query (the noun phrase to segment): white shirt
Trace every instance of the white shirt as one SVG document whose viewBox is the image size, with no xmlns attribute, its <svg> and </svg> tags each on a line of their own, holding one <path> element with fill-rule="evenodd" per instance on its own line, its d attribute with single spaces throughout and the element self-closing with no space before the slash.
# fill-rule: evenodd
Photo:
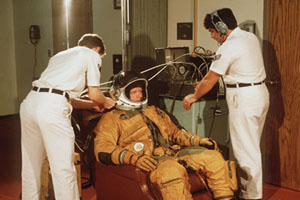
<svg viewBox="0 0 300 200">
<path fill-rule="evenodd" d="M 99 54 L 95 51 L 89 48 L 81 46 L 77 46 L 61 52 L 60 52 L 51 58 L 47 67 L 41 75 L 40 79 L 33 82 L 33 86 L 41 87 L 54 88 L 62 90 L 68 92 L 71 98 L 78 97 L 80 93 L 84 90 L 86 86 L 100 86 L 100 76 L 101 58 Z"/>
<path fill-rule="evenodd" d="M 262 55 L 260 45 L 258 40 L 256 36 L 252 33 L 244 31 L 237 27 L 231 32 L 223 44 L 219 48 L 216 53 L 215 59 L 212 63 L 210 69 L 211 70 L 223 76 L 225 84 L 244 83 L 255 83 L 265 80 L 266 76 Z"/>
</svg>

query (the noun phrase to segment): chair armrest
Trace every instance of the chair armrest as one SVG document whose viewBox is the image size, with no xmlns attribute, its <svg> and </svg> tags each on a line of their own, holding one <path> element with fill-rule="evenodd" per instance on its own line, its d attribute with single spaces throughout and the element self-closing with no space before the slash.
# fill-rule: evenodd
<svg viewBox="0 0 300 200">
<path fill-rule="evenodd" d="M 95 169 L 95 185 L 97 197 L 102 200 L 120 199 L 121 196 L 123 200 L 141 199 L 160 200 L 155 196 L 157 195 L 156 191 L 152 191 L 151 184 L 149 188 L 149 175 L 145 172 L 136 167 L 128 165 L 109 166 L 103 165 L 97 162 Z"/>
<path fill-rule="evenodd" d="M 191 185 L 191 191 L 192 195 L 194 193 L 200 192 L 198 191 L 203 191 L 207 190 L 207 187 L 203 177 L 199 174 L 195 172 L 190 172 L 188 173 L 189 177 L 189 181 Z"/>
<path fill-rule="evenodd" d="M 147 174 L 138 168 L 130 165 L 123 165 L 109 166 L 98 163 L 96 167 L 96 170 L 104 170 L 108 172 L 108 173 L 112 173 L 121 177 L 132 180 L 140 182 L 145 182 L 146 178 L 147 178 Z"/>
</svg>

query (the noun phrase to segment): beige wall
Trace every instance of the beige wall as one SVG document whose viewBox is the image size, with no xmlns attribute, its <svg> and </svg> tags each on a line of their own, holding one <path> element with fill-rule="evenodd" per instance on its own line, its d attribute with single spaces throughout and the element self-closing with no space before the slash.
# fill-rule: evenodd
<svg viewBox="0 0 300 200">
<path fill-rule="evenodd" d="M 98 34 L 102 37 L 105 43 L 107 50 L 107 55 L 104 57 L 102 66 L 101 75 L 101 82 L 108 81 L 113 74 L 113 63 L 112 54 L 122 54 L 122 43 L 121 20 L 121 9 L 113 9 L 113 1 L 101 0 L 93 0 L 93 31 Z"/>
<path fill-rule="evenodd" d="M 192 48 L 193 44 L 193 40 L 177 40 L 177 23 L 192 22 L 193 22 L 194 14 L 194 0 L 168 0 L 168 37 L 167 41 L 168 47 L 180 47 L 187 46 Z"/>
<path fill-rule="evenodd" d="M 29 36 L 29 25 L 40 25 L 41 35 L 41 39 L 37 45 L 37 63 L 35 76 L 38 76 L 45 67 L 48 61 L 48 49 L 52 50 L 52 35 L 51 12 L 51 0 L 46 0 L 42 1 L 36 0 L 24 1 L 12 0 L 2 0 L 0 8 L 0 23 L 1 27 L 0 38 L 1 43 L 0 48 L 0 60 L 1 64 L 0 77 L 0 90 L 1 94 L 0 107 L 0 116 L 14 114 L 18 113 L 20 103 L 25 97 L 31 87 L 31 82 L 33 77 L 34 55 L 34 45 L 30 43 Z"/>
<path fill-rule="evenodd" d="M 236 17 L 239 24 L 247 20 L 252 20 L 256 22 L 257 26 L 258 37 L 261 39 L 263 35 L 263 11 L 264 5 L 263 0 L 250 0 L 252 1 L 244 0 L 195 0 L 198 1 L 198 32 L 197 36 L 198 42 L 196 45 L 204 47 L 205 49 L 209 49 L 213 51 L 216 51 L 218 47 L 217 42 L 210 38 L 209 32 L 203 27 L 203 21 L 206 14 L 212 12 L 217 9 L 227 7 L 232 9 Z M 169 0 L 168 21 L 168 45 L 173 47 L 178 46 L 189 46 L 191 51 L 194 47 L 194 41 L 178 40 L 176 38 L 176 22 L 194 22 L 194 0 Z"/>
<path fill-rule="evenodd" d="M 13 18 L 13 4 L 11 0 L 2 0 L 0 8 L 0 25 L 1 29 L 0 36 L 0 91 L 1 95 L 0 102 L 0 115 L 6 115 L 16 113 L 18 109 L 17 96 L 17 91 L 16 72 L 15 53 L 15 48 Z"/>
<path fill-rule="evenodd" d="M 48 49 L 53 53 L 52 26 L 52 19 L 51 0 L 32 0 L 24 1 L 14 0 L 13 3 L 14 27 L 15 47 L 16 69 L 17 86 L 18 96 L 18 105 L 22 102 L 31 88 L 31 83 L 34 77 L 39 77 L 41 73 L 47 65 L 48 61 Z M 34 45 L 30 43 L 29 34 L 29 29 L 30 25 L 39 25 L 41 38 L 38 42 L 36 46 L 37 50 L 37 61 L 35 73 L 33 74 L 34 63 L 35 59 L 34 52 Z"/>
<path fill-rule="evenodd" d="M 31 88 L 31 83 L 34 76 L 38 78 L 47 65 L 49 59 L 48 55 L 53 56 L 52 11 L 51 0 L 28 0 L 24 1 L 16 0 L 2 0 L 0 8 L 0 23 L 1 27 L 0 38 L 0 90 L 1 94 L 0 105 L 0 116 L 15 114 L 19 113 L 19 106 Z M 102 82 L 108 80 L 112 75 L 112 54 L 121 54 L 121 10 L 113 10 L 113 1 L 101 0 L 93 0 L 93 20 L 94 32 L 102 36 L 108 49 L 108 55 L 103 59 Z M 34 59 L 34 45 L 30 43 L 29 36 L 29 29 L 30 25 L 40 25 L 41 38 L 37 45 L 37 61 L 35 73 L 33 75 Z"/>
</svg>

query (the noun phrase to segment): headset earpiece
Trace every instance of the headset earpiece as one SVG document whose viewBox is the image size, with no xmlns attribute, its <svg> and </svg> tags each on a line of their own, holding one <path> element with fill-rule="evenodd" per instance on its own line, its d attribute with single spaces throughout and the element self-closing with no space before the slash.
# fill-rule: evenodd
<svg viewBox="0 0 300 200">
<path fill-rule="evenodd" d="M 219 33 L 223 35 L 226 35 L 228 31 L 228 27 L 227 26 L 219 16 L 217 12 L 217 10 L 211 13 L 211 19 L 212 23 L 217 31 Z M 214 16 L 218 18 L 221 21 L 219 21 L 215 23 L 214 22 L 213 20 Z"/>
</svg>

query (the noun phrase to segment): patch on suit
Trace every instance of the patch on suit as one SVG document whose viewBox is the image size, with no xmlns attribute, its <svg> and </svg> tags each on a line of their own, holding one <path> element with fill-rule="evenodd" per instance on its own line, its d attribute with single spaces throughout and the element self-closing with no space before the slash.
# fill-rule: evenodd
<svg viewBox="0 0 300 200">
<path fill-rule="evenodd" d="M 213 61 L 218 60 L 221 58 L 221 54 L 218 54 L 213 57 Z"/>
<path fill-rule="evenodd" d="M 143 150 L 144 148 L 144 144 L 142 142 L 138 142 L 134 144 L 134 147 L 133 147 L 136 152 L 139 152 Z"/>
</svg>

